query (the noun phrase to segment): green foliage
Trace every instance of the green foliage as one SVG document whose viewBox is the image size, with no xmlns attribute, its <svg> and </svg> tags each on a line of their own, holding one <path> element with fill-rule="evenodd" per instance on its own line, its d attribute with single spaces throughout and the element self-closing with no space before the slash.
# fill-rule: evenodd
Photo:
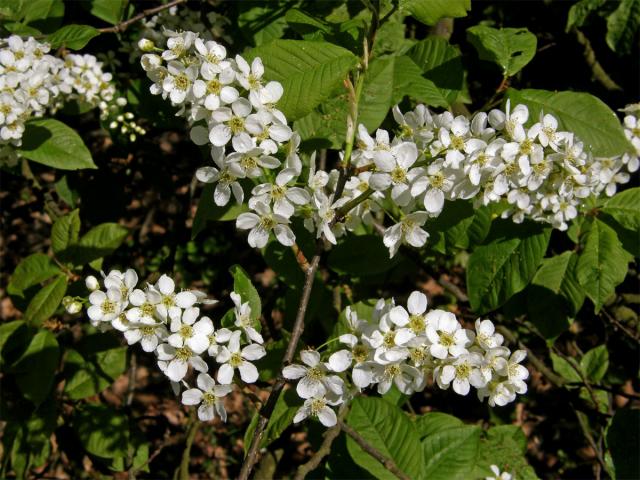
<svg viewBox="0 0 640 480">
<path fill-rule="evenodd" d="M 529 124 L 537 122 L 541 113 L 550 113 L 558 119 L 559 129 L 564 129 L 572 132 L 587 145 L 595 156 L 615 156 L 630 150 L 631 146 L 625 136 L 620 122 L 613 111 L 599 99 L 587 93 L 569 92 L 555 92 L 530 89 L 522 90 L 508 89 L 507 94 L 513 106 L 520 103 L 529 106 Z"/>
<path fill-rule="evenodd" d="M 246 57 L 249 61 L 258 56 L 262 58 L 265 68 L 265 77 L 281 82 L 285 92 L 278 104 L 279 108 L 291 122 L 308 114 L 318 105 L 329 98 L 341 84 L 347 73 L 356 65 L 357 57 L 347 50 L 336 45 L 326 42 L 287 40 L 274 40 L 247 53 Z"/>
<path fill-rule="evenodd" d="M 92 168 L 97 168 L 93 161 L 89 151 L 78 134 L 72 129 L 60 121 L 48 118 L 43 119 L 33 119 L 26 122 L 22 145 L 19 149 L 19 153 L 29 160 L 63 170 L 72 170 Z"/>
<path fill-rule="evenodd" d="M 442 213 L 437 217 L 426 222 L 426 229 L 431 235 L 427 244 L 434 250 L 443 254 L 456 249 L 466 249 L 477 245 L 483 242 L 489 232 L 491 225 L 491 211 L 490 207 L 473 208 L 471 202 L 463 200 L 446 201 Z"/>
<path fill-rule="evenodd" d="M 576 269 L 577 277 L 586 294 L 593 301 L 596 313 L 600 311 L 608 297 L 614 293 L 615 287 L 623 281 L 626 275 L 628 263 L 632 258 L 624 249 L 614 230 L 603 222 L 596 218 L 591 223 L 584 236 L 583 249 L 579 256 Z"/>
<path fill-rule="evenodd" d="M 347 417 L 347 423 L 352 427 L 370 444 L 387 457 L 393 460 L 400 470 L 411 478 L 423 478 L 425 460 L 415 425 L 402 410 L 379 398 L 357 397 L 352 402 L 351 409 Z M 378 462 L 365 452 L 351 438 L 347 438 L 347 448 L 354 462 L 367 471 L 376 478 L 385 479 L 391 479 L 396 478 Z"/>
<path fill-rule="evenodd" d="M 85 47 L 89 41 L 99 35 L 101 35 L 99 31 L 93 27 L 86 25 L 80 25 L 72 24 L 70 25 L 65 25 L 47 38 L 47 39 L 53 49 L 57 48 L 64 47 L 74 50 L 79 50 Z"/>
<path fill-rule="evenodd" d="M 451 17 L 456 18 L 465 17 L 471 8 L 471 0 L 400 0 L 400 8 L 408 13 L 419 21 L 428 25 L 433 25 L 439 20 L 445 17 Z"/>
<path fill-rule="evenodd" d="M 567 360 L 556 354 L 552 352 L 550 354 L 554 371 L 555 371 L 559 374 L 565 379 L 570 382 L 582 382 L 582 378 L 578 372 L 579 370 L 579 366 L 573 365 Z"/>
<path fill-rule="evenodd" d="M 54 253 L 59 253 L 78 241 L 81 224 L 78 208 L 70 213 L 56 220 L 52 228 L 51 237 L 51 242 Z"/>
<path fill-rule="evenodd" d="M 606 373 L 609 365 L 609 354 L 606 345 L 601 345 L 586 352 L 580 361 L 580 366 L 585 375 L 588 380 L 595 383 L 600 382 Z"/>
<path fill-rule="evenodd" d="M 636 232 L 640 231 L 640 187 L 635 187 L 618 193 L 614 196 L 606 201 L 602 207 L 602 211 L 612 216 L 619 224 L 628 229 Z"/>
<path fill-rule="evenodd" d="M 123 242 L 129 233 L 128 229 L 115 223 L 102 223 L 91 229 L 76 242 L 70 244 L 62 251 L 57 254 L 58 258 L 76 265 L 84 265 L 108 255 L 118 248 Z"/>
<path fill-rule="evenodd" d="M 25 320 L 34 325 L 39 325 L 53 315 L 62 301 L 67 289 L 67 277 L 64 275 L 58 275 L 48 284 L 37 293 L 30 302 L 25 312 Z"/>
<path fill-rule="evenodd" d="M 571 6 L 568 15 L 566 30 L 568 32 L 574 27 L 581 28 L 589 16 L 603 5 L 605 4 L 606 0 L 581 0 Z"/>
<path fill-rule="evenodd" d="M 487 243 L 476 248 L 470 256 L 467 271 L 467 286 L 471 305 L 475 312 L 482 314 L 494 310 L 502 305 L 514 295 L 524 289 L 533 277 L 545 254 L 551 230 L 536 224 L 527 223 L 520 225 L 518 229 L 514 229 L 511 222 L 494 222 Z"/>
<path fill-rule="evenodd" d="M 527 304 L 530 318 L 542 334 L 547 338 L 552 338 L 558 335 L 568 327 L 571 321 L 580 309 L 584 301 L 585 294 L 576 277 L 576 267 L 578 256 L 574 252 L 568 251 L 553 257 L 544 259 L 535 275 L 527 292 Z"/>
<path fill-rule="evenodd" d="M 612 420 L 607 433 L 607 444 L 611 454 L 615 468 L 615 478 L 624 479 L 640 478 L 640 461 L 637 454 L 640 449 L 640 432 L 637 427 L 640 423 L 640 410 L 627 408 L 617 411 Z"/>
<path fill-rule="evenodd" d="M 128 452 L 129 432 L 127 416 L 106 405 L 85 404 L 76 410 L 74 421 L 74 428 L 83 447 L 90 454 L 98 457 L 110 459 L 126 456 Z"/>
<path fill-rule="evenodd" d="M 90 0 L 90 12 L 96 17 L 109 23 L 114 25 L 120 22 L 123 16 L 128 0 Z"/>
<path fill-rule="evenodd" d="M 606 41 L 609 47 L 615 52 L 619 54 L 627 54 L 631 52 L 640 24 L 640 0 L 621 0 L 617 7 L 607 19 L 607 30 Z"/>
<path fill-rule="evenodd" d="M 25 398 L 38 407 L 49 395 L 54 379 L 54 373 L 57 369 L 60 355 L 58 342 L 53 334 L 47 330 L 39 330 L 32 338 L 26 350 L 21 356 L 10 368 L 9 372 L 15 375 L 16 381 Z"/>
<path fill-rule="evenodd" d="M 49 256 L 39 253 L 35 253 L 23 259 L 11 276 L 10 281 L 7 287 L 7 292 L 11 295 L 23 297 L 25 290 L 46 280 L 61 272 L 60 268 L 57 266 Z"/>
<path fill-rule="evenodd" d="M 525 28 L 505 28 L 497 29 L 483 25 L 478 25 L 467 29 L 467 39 L 477 49 L 480 59 L 495 63 L 501 67 L 504 78 L 513 76 L 532 60 L 536 53 L 537 41 L 535 35 Z"/>
<path fill-rule="evenodd" d="M 388 271 L 400 261 L 398 255 L 390 260 L 387 248 L 383 244 L 379 236 L 373 235 L 359 235 L 361 236 L 350 235 L 340 242 L 330 253 L 327 261 L 330 268 L 339 273 L 352 275 L 357 277 L 382 273 Z M 355 256 L 354 252 L 359 252 Z M 370 261 L 375 258 L 375 262 Z"/>
<path fill-rule="evenodd" d="M 465 425 L 460 427 L 446 428 L 427 436 L 422 441 L 422 445 L 425 462 L 423 479 L 461 479 L 468 478 L 475 464 L 479 450 L 479 444 L 481 429 L 476 426 Z"/>
</svg>

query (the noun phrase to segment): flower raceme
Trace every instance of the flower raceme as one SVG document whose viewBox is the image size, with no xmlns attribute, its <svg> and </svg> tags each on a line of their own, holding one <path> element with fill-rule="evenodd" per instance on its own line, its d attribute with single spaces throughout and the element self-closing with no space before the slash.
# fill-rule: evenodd
<svg viewBox="0 0 640 480">
<path fill-rule="evenodd" d="M 629 181 L 629 174 L 640 167 L 640 131 L 635 109 L 625 109 L 624 129 L 635 150 L 613 158 L 595 158 L 574 133 L 562 130 L 555 116 L 543 113 L 531 127 L 526 127 L 530 115 L 527 106 L 506 104 L 506 109 L 454 117 L 450 112 L 434 113 L 422 104 L 405 114 L 396 106 L 391 110 L 398 127 L 396 135 L 379 128 L 373 136 L 360 124 L 350 165 L 356 169 L 348 175 L 341 197 L 335 199 L 338 171 L 317 172 L 313 153 L 304 177 L 299 151 L 300 139 L 276 104 L 283 94 L 282 84 L 268 80 L 260 57 L 247 61 L 242 56 L 228 57 L 226 48 L 213 40 L 202 40 L 196 33 L 167 31 L 167 49 L 143 55 L 142 64 L 153 84 L 150 91 L 171 101 L 191 125 L 191 138 L 197 145 L 209 145 L 214 166 L 201 167 L 195 174 L 200 181 L 215 184 L 214 203 L 224 207 L 232 197 L 239 203 L 246 201 L 242 182 L 254 182 L 246 203 L 251 211 L 237 217 L 236 228 L 249 231 L 249 245 L 264 248 L 272 233 L 281 244 L 289 246 L 295 242 L 295 235 L 289 225 L 293 216 L 302 218 L 307 229 L 330 242 L 361 225 L 392 223 L 383 232 L 383 242 L 393 257 L 402 244 L 422 248 L 430 237 L 424 223 L 442 212 L 446 200 L 469 199 L 477 207 L 498 203 L 503 204 L 502 216 L 518 223 L 528 218 L 564 231 L 590 196 L 613 195 L 618 185 Z M 351 200 L 355 203 L 351 211 L 336 213 Z"/>
<path fill-rule="evenodd" d="M 515 400 L 517 394 L 526 394 L 528 371 L 521 364 L 526 355 L 521 349 L 513 352 L 503 345 L 503 339 L 490 320 L 476 320 L 475 330 L 464 329 L 453 313 L 440 310 L 428 310 L 427 296 L 415 290 L 408 298 L 406 306 L 396 305 L 394 300 L 379 299 L 369 314 L 360 317 L 355 308 L 346 307 L 346 332 L 324 345 L 343 345 L 328 351 L 304 349 L 299 354 L 302 363 L 285 366 L 281 375 L 296 384 L 295 390 L 303 403 L 295 417 L 295 423 L 312 416 L 326 426 L 335 426 L 337 416 L 333 408 L 347 402 L 357 393 L 371 388 L 384 395 L 394 385 L 404 394 L 410 395 L 431 385 L 447 390 L 450 386 L 457 394 L 467 395 L 474 386 L 481 401 L 486 398 L 491 406 L 501 406 Z M 158 367 L 169 379 L 177 396 L 180 392 L 183 405 L 198 405 L 198 417 L 203 421 L 212 420 L 216 415 L 225 421 L 224 397 L 232 391 L 235 382 L 256 383 L 260 372 L 254 362 L 266 356 L 263 338 L 251 321 L 251 306 L 236 292 L 232 292 L 234 328 L 217 328 L 211 318 L 201 315 L 199 305 L 217 303 L 198 291 L 176 291 L 174 281 L 164 274 L 156 282 L 140 288 L 138 276 L 133 269 L 123 272 L 115 270 L 103 275 L 102 284 L 93 276 L 87 277 L 86 286 L 90 291 L 87 313 L 92 325 L 102 331 L 112 329 L 122 332 L 129 346 L 140 342 L 143 351 L 156 354 Z M 196 387 L 187 383 L 195 377 Z"/>
</svg>

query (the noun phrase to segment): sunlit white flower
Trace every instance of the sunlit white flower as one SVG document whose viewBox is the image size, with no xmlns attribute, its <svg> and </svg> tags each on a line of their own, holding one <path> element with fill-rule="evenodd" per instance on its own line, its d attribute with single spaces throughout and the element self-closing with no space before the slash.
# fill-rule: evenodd
<svg viewBox="0 0 640 480">
<path fill-rule="evenodd" d="M 299 380 L 296 389 L 298 395 L 302 398 L 308 399 L 314 397 L 322 397 L 329 391 L 337 395 L 343 395 L 345 386 L 343 381 L 339 376 L 329 374 L 328 367 L 329 365 L 320 361 L 320 355 L 317 351 L 311 350 L 304 350 L 300 352 L 300 357 L 304 365 L 294 364 L 284 367 L 282 372 L 284 377 L 291 380 Z"/>
<path fill-rule="evenodd" d="M 216 377 L 221 384 L 230 384 L 233 380 L 235 370 L 238 369 L 241 379 L 246 383 L 253 383 L 257 380 L 259 375 L 256 367 L 251 362 L 259 359 L 265 356 L 266 352 L 263 346 L 258 344 L 250 344 L 241 349 L 240 346 L 240 341 L 241 331 L 236 331 L 232 333 L 227 345 L 221 347 L 219 352 L 216 357 L 216 361 L 221 364 Z"/>
<path fill-rule="evenodd" d="M 236 228 L 243 230 L 250 230 L 248 238 L 248 242 L 251 247 L 258 248 L 264 247 L 267 243 L 271 231 L 273 231 L 278 241 L 285 246 L 291 246 L 295 241 L 295 236 L 289 225 L 289 220 L 285 217 L 272 212 L 268 206 L 261 202 L 257 202 L 254 206 L 256 213 L 244 213 L 239 215 L 236 220 Z"/>
<path fill-rule="evenodd" d="M 232 391 L 233 385 L 216 385 L 215 381 L 212 377 L 205 373 L 200 373 L 197 378 L 197 384 L 198 388 L 194 388 L 186 390 L 182 393 L 182 403 L 185 405 L 199 405 L 198 410 L 198 418 L 202 421 L 210 421 L 214 419 L 216 414 L 220 417 L 222 421 L 226 422 L 227 415 L 222 398 Z"/>
</svg>

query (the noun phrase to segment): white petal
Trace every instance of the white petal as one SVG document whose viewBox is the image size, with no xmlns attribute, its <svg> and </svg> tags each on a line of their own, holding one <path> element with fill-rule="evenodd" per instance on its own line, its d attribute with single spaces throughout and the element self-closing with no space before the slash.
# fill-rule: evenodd
<svg viewBox="0 0 640 480">
<path fill-rule="evenodd" d="M 427 298 L 425 294 L 419 291 L 415 291 L 410 294 L 407 305 L 410 313 L 416 315 L 421 315 L 426 311 L 427 307 Z"/>
<path fill-rule="evenodd" d="M 182 394 L 182 403 L 185 405 L 196 405 L 200 403 L 203 395 L 202 391 L 196 388 L 195 388 L 184 391 Z"/>
<path fill-rule="evenodd" d="M 238 369 L 239 369 L 240 375 L 243 381 L 247 383 L 254 383 L 258 379 L 259 375 L 257 368 L 251 363 L 245 361 L 240 365 Z"/>
<path fill-rule="evenodd" d="M 225 363 L 226 364 L 221 365 L 218 371 L 217 375 L 217 379 L 219 383 L 224 384 L 231 384 L 233 379 L 234 374 L 234 370 L 229 364 Z"/>
</svg>

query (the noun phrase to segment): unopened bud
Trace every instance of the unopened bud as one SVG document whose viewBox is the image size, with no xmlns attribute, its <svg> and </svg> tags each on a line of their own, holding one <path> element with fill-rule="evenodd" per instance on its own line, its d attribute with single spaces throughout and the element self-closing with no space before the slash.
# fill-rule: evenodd
<svg viewBox="0 0 640 480">
<path fill-rule="evenodd" d="M 153 50 L 155 46 L 154 42 L 148 39 L 144 38 L 139 40 L 138 45 L 139 49 L 145 52 L 149 52 Z"/>
<path fill-rule="evenodd" d="M 79 313 L 82 309 L 82 304 L 78 301 L 73 301 L 64 306 L 66 310 L 69 314 L 75 314 Z"/>
<path fill-rule="evenodd" d="M 90 291 L 94 291 L 100 288 L 99 282 L 98 281 L 96 277 L 91 275 L 86 278 L 85 283 L 86 286 Z"/>
</svg>

